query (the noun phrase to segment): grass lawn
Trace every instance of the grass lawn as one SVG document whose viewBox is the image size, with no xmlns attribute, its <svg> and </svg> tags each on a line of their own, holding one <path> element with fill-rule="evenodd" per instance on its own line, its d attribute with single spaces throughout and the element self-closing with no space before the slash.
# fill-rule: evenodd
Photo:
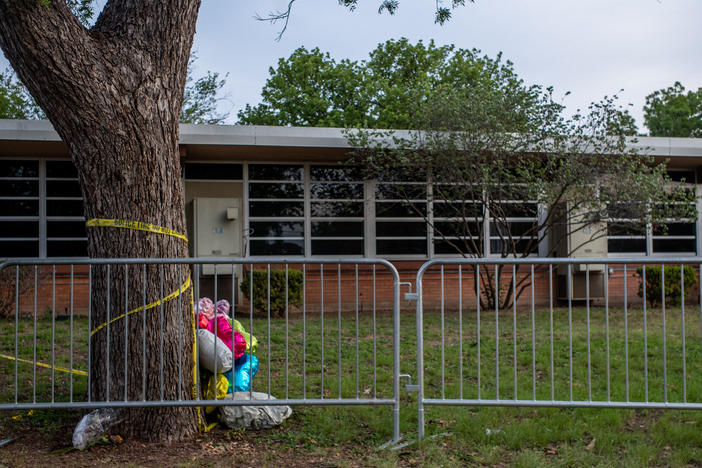
<svg viewBox="0 0 702 468">
<path fill-rule="evenodd" d="M 482 312 L 478 334 L 475 311 L 426 312 L 424 319 L 425 397 L 430 398 L 496 398 L 505 399 L 569 400 L 584 401 L 624 401 L 658 401 L 702 403 L 700 308 L 685 308 L 684 327 L 680 308 L 666 307 L 664 332 L 661 308 L 647 309 L 645 345 L 643 309 L 629 308 L 625 321 L 623 309 L 581 308 L 554 310 L 552 320 L 548 310 L 521 310 L 514 315 L 512 310 Z M 292 467 L 319 459 L 335 466 L 456 465 L 577 466 L 693 466 L 702 464 L 702 413 L 693 410 L 471 407 L 434 407 L 426 407 L 426 440 L 398 451 L 379 451 L 374 449 L 392 437 L 391 407 L 296 407 L 290 420 L 273 430 L 245 432 L 219 428 L 201 437 L 209 444 L 260 447 L 261 467 L 289 456 Z M 253 389 L 291 398 L 353 398 L 390 397 L 392 393 L 392 317 L 383 313 L 374 318 L 367 312 L 340 315 L 329 309 L 320 327 L 320 313 L 307 315 L 304 325 L 300 315 L 270 321 L 270 334 L 265 319 L 253 318 L 253 333 L 258 337 L 260 368 Z M 80 401 L 85 399 L 86 377 L 57 372 L 52 386 L 50 369 L 36 368 L 20 361 L 17 375 L 19 401 L 52 401 Z M 83 411 L 0 412 L 3 438 L 32 432 L 46 434 L 49 440 L 73 428 Z M 70 320 L 53 323 L 55 365 L 87 370 L 87 319 L 74 319 L 72 348 Z M 35 329 L 33 318 L 22 318 L 18 323 L 18 357 L 32 361 L 36 335 L 37 361 L 51 363 L 52 320 L 39 318 Z M 416 383 L 415 317 L 409 309 L 402 314 L 401 372 L 411 374 Z M 0 358 L 0 402 L 7 403 L 15 400 L 15 361 Z M 401 429 L 408 440 L 416 436 L 416 397 L 402 390 Z M 15 356 L 15 320 L 1 322 L 0 353 Z M 248 317 L 238 317 L 247 329 L 252 328 Z M 686 379 L 682 379 L 684 338 Z M 184 458 L 180 466 L 192 466 Z"/>
</svg>

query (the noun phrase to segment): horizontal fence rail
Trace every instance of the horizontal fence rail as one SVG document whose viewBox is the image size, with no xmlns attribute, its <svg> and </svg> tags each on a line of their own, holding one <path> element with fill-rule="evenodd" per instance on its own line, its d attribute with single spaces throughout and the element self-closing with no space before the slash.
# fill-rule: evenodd
<svg viewBox="0 0 702 468">
<path fill-rule="evenodd" d="M 645 258 L 439 259 L 426 262 L 417 272 L 416 315 L 418 400 L 418 437 L 424 437 L 424 407 L 437 405 L 494 406 L 702 409 L 702 302 L 700 283 L 702 258 Z"/>
<path fill-rule="evenodd" d="M 399 360 L 400 356 L 399 275 L 392 263 L 379 259 L 251 258 L 135 259 L 11 259 L 0 263 L 0 370 L 0 409 L 85 408 L 166 406 L 381 405 L 393 407 L 393 441 L 399 441 Z M 198 321 L 196 306 L 200 297 L 229 301 L 232 324 L 238 323 L 249 338 L 244 359 L 258 360 L 258 373 L 249 365 L 250 394 L 261 391 L 277 399 L 253 400 L 222 399 L 214 392 L 206 398 L 208 374 L 202 369 L 196 341 Z M 214 340 L 214 355 L 221 351 L 222 342 Z M 219 320 L 215 320 L 212 332 L 217 336 Z M 235 349 L 226 349 L 236 363 Z M 224 371 L 215 364 L 214 374 Z"/>
</svg>

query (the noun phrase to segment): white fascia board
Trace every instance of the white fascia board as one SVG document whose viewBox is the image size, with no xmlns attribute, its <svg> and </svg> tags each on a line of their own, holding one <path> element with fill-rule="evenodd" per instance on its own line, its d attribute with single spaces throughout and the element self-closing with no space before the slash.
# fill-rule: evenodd
<svg viewBox="0 0 702 468">
<path fill-rule="evenodd" d="M 343 148 L 350 147 L 343 128 L 310 127 L 243 126 L 239 125 L 202 125 L 180 124 L 180 144 L 191 145 L 234 146 L 291 147 Z M 660 157 L 683 157 L 702 158 L 702 138 L 635 137 L 629 139 L 630 146 L 643 153 Z M 0 140 L 13 141 L 43 141 L 56 142 L 62 141 L 48 120 L 20 120 L 0 119 Z M 393 145 L 392 138 L 386 135 L 393 134 L 406 139 L 409 135 L 408 131 L 377 131 L 383 135 L 384 144 Z"/>
<path fill-rule="evenodd" d="M 60 142 L 61 139 L 48 120 L 22 120 L 0 119 L 0 140 L 27 141 L 41 141 Z"/>
</svg>

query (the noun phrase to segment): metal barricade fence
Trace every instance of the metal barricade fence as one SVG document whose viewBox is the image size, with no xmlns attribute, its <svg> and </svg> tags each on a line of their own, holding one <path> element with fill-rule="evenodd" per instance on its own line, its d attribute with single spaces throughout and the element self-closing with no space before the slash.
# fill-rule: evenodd
<svg viewBox="0 0 702 468">
<path fill-rule="evenodd" d="M 252 258 L 128 259 L 13 259 L 0 263 L 0 313 L 3 318 L 0 351 L 0 410 L 19 409 L 170 406 L 379 405 L 392 406 L 393 442 L 399 441 L 399 364 L 400 354 L 399 275 L 393 264 L 381 259 L 293 259 L 267 257 Z M 273 400 L 220 399 L 215 391 L 208 397 L 194 344 L 198 319 L 193 306 L 202 295 L 231 302 L 231 325 L 247 339 L 244 360 L 249 359 L 250 395 L 256 390 L 277 397 Z M 232 388 L 236 389 L 238 377 L 231 376 Z M 231 351 L 231 362 L 236 362 L 235 345 Z M 258 374 L 254 374 L 253 359 L 258 361 Z M 214 320 L 214 336 L 220 320 Z M 214 339 L 214 355 L 220 342 Z"/>
<path fill-rule="evenodd" d="M 416 279 L 417 291 L 405 296 L 416 301 L 417 365 L 417 385 L 408 388 L 418 391 L 418 438 L 424 437 L 424 408 L 438 405 L 493 406 L 702 409 L 702 299 L 699 280 L 702 258 L 647 258 L 439 259 L 427 262 L 419 269 Z"/>
</svg>

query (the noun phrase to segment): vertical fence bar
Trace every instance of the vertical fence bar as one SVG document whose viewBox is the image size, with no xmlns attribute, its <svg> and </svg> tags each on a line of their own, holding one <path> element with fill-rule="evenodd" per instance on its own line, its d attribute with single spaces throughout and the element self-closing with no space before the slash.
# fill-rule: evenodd
<svg viewBox="0 0 702 468">
<path fill-rule="evenodd" d="M 555 400 L 554 373 L 554 345 L 553 322 L 553 265 L 549 263 L 549 325 L 550 347 L 550 383 L 551 401 Z"/>
<path fill-rule="evenodd" d="M 71 263 L 70 270 L 70 281 L 69 302 L 70 312 L 69 325 L 70 329 L 69 336 L 69 396 L 69 401 L 73 403 L 73 379 L 74 347 L 74 265 Z"/>
<path fill-rule="evenodd" d="M 569 370 L 569 400 L 573 402 L 573 364 L 572 357 L 573 353 L 572 344 L 572 264 L 568 263 L 567 272 L 567 283 L 568 305 L 568 340 L 569 344 L 568 348 L 569 354 L 568 362 Z"/>
<path fill-rule="evenodd" d="M 530 267 L 530 280 L 531 302 L 531 316 L 532 348 L 532 400 L 536 400 L 536 340 L 535 333 L 536 329 L 535 322 L 535 302 L 534 279 L 534 266 L 533 263 Z"/>
<path fill-rule="evenodd" d="M 128 264 L 124 264 L 125 295 L 124 314 L 124 338 L 125 342 L 124 359 L 124 401 L 128 401 L 128 352 L 129 348 L 128 343 L 128 310 L 129 301 L 128 299 L 129 295 L 128 290 Z M 180 378 L 179 380 L 179 386 L 180 384 Z"/>
<path fill-rule="evenodd" d="M 35 264 L 34 269 L 34 291 L 33 314 L 33 380 L 32 382 L 33 386 L 33 403 L 36 403 L 37 377 L 37 321 L 38 289 L 38 268 Z"/>
<path fill-rule="evenodd" d="M 683 403 L 687 403 L 686 371 L 686 355 L 685 332 L 685 295 L 684 293 L 685 289 L 683 272 L 684 274 L 684 265 L 681 263 L 680 268 L 681 312 L 681 337 L 682 359 L 682 377 Z"/>
<path fill-rule="evenodd" d="M 147 324 L 147 317 L 146 307 L 147 295 L 146 291 L 147 277 L 147 266 L 145 262 L 142 266 L 142 339 L 142 400 L 146 402 L 146 385 L 147 381 L 146 358 L 146 346 Z"/>
<path fill-rule="evenodd" d="M 514 392 L 514 400 L 518 400 L 517 372 L 517 337 L 516 330 L 517 326 L 516 307 L 517 303 L 516 292 L 516 266 L 514 263 L 512 266 L 512 303 L 513 315 L 513 370 Z"/>
<path fill-rule="evenodd" d="M 400 335 L 400 280 L 399 275 L 394 269 L 393 280 L 393 390 L 394 388 L 393 396 L 394 400 L 393 415 L 393 441 L 397 442 L 401 439 L 400 432 L 400 348 L 401 344 Z"/>
<path fill-rule="evenodd" d="M 267 264 L 267 364 L 267 370 L 268 368 L 267 377 L 268 393 L 270 398 L 271 392 L 271 273 L 270 264 Z M 304 342 L 305 338 L 304 333 L 304 308 L 303 311 L 303 382 L 304 380 L 304 355 L 305 351 Z M 305 391 L 303 384 L 303 396 Z"/>
<path fill-rule="evenodd" d="M 196 399 L 200 400 L 203 395 L 201 387 L 200 370 L 199 347 L 198 349 L 199 344 L 197 340 L 197 332 L 196 330 L 195 339 L 195 345 L 196 349 L 195 356 L 195 372 L 196 386 L 195 390 L 196 394 Z M 199 323 L 199 309 L 200 287 L 200 274 L 201 264 L 195 264 L 193 269 L 195 278 L 194 291 L 194 301 L 197 301 L 197 306 L 193 304 L 194 312 L 197 313 L 195 320 Z M 250 343 L 253 341 L 250 338 Z"/>
<path fill-rule="evenodd" d="M 218 399 L 216 380 L 216 377 L 218 373 L 217 359 L 218 353 L 217 354 L 218 340 L 218 315 L 217 311 L 218 291 L 218 275 L 217 268 L 218 264 L 214 263 L 213 266 L 213 298 L 212 302 L 214 303 L 213 307 L 214 323 L 213 329 L 214 337 L 214 351 L 213 356 L 215 357 L 214 361 L 213 387 L 214 400 Z M 252 293 L 250 302 L 252 305 L 254 301 L 254 297 Z M 253 284 L 253 275 L 251 278 L 251 284 Z M 160 296 L 163 297 L 163 291 Z"/>
<path fill-rule="evenodd" d="M 372 316 L 373 338 L 373 357 L 372 355 L 373 363 L 373 399 L 377 398 L 377 375 L 376 342 L 376 266 L 374 263 L 372 266 L 372 281 L 373 279 L 372 288 Z"/>
<path fill-rule="evenodd" d="M 253 314 L 253 310 L 255 298 L 254 293 L 254 267 L 252 262 L 249 265 L 249 302 L 249 312 L 251 316 Z M 249 350 L 251 350 L 253 346 L 253 334 L 251 330 L 249 330 L 250 342 L 249 346 Z M 216 290 L 216 278 L 215 280 L 215 292 Z M 287 381 L 286 383 L 286 393 L 287 391 Z M 216 271 L 216 264 L 215 266 L 215 273 Z M 215 324 L 215 331 L 216 329 L 216 322 Z M 287 348 L 287 342 L 286 344 L 286 350 Z M 252 367 L 251 364 L 250 362 L 250 367 Z M 234 376 L 234 373 L 231 374 Z M 216 353 L 216 346 L 215 351 Z"/>
<path fill-rule="evenodd" d="M 606 348 L 606 381 L 607 401 L 611 401 L 611 382 L 610 359 L 610 338 L 609 315 L 609 269 L 608 264 L 604 264 L 604 283 L 605 305 Z"/>
<path fill-rule="evenodd" d="M 498 311 L 499 305 L 499 276 L 498 265 L 494 265 L 494 295 L 493 293 L 495 320 L 495 365 L 496 387 L 496 399 L 499 400 L 499 315 Z"/>
<path fill-rule="evenodd" d="M 643 312 L 643 325 L 644 347 L 644 387 L 645 399 L 644 401 L 648 402 L 648 354 L 647 349 L 648 345 L 647 334 L 647 297 L 646 289 L 647 285 L 646 272 L 647 269 L 645 264 L 642 268 L 643 277 L 642 275 Z"/>
<path fill-rule="evenodd" d="M 663 371 L 663 382 L 664 402 L 668 402 L 667 389 L 667 367 L 666 344 L 666 321 L 665 298 L 665 274 L 664 272 L 665 264 L 661 264 L 661 308 L 662 330 L 662 349 Z"/>
<path fill-rule="evenodd" d="M 183 294 L 179 294 L 178 299 L 178 377 L 178 399 L 182 401 L 182 354 L 183 356 L 182 343 L 183 314 L 182 305 Z M 182 266 L 178 265 L 178 286 L 180 291 L 182 283 Z M 235 349 L 233 345 L 231 349 Z M 141 312 L 145 314 L 145 311 Z"/>
<path fill-rule="evenodd" d="M 416 285 L 416 291 L 417 295 L 416 306 L 416 344 L 417 348 L 416 365 L 418 389 L 417 407 L 418 433 L 418 440 L 422 439 L 424 435 L 424 375 L 423 352 L 423 304 L 422 293 L 423 269 L 417 274 Z"/>
<path fill-rule="evenodd" d="M 476 291 L 476 322 L 477 344 L 476 354 L 477 368 L 477 398 L 481 400 L 481 345 L 480 300 L 480 265 L 476 265 L 475 273 Z"/>
<path fill-rule="evenodd" d="M 358 299 L 359 291 L 358 268 L 358 263 L 355 266 L 355 358 L 356 374 L 355 389 L 356 399 L 360 398 L 359 397 L 359 304 Z"/>
<path fill-rule="evenodd" d="M 321 364 L 319 368 L 319 373 L 320 377 L 319 384 L 320 398 L 324 399 L 324 264 L 320 264 L 319 267 L 319 328 L 320 350 L 320 358 Z"/>
<path fill-rule="evenodd" d="M 441 349 L 441 398 L 444 399 L 445 397 L 445 333 L 444 322 L 445 318 L 444 301 L 444 267 L 445 266 L 441 265 L 440 274 L 440 292 L 441 296 L 440 303 L 440 317 Z"/>
<path fill-rule="evenodd" d="M 88 264 L 88 339 L 88 371 L 87 388 L 88 402 L 92 402 L 92 390 L 91 386 L 92 382 L 91 375 L 92 377 L 92 358 L 91 354 L 92 348 L 91 342 L 92 342 L 92 271 L 92 264 Z"/>
<path fill-rule="evenodd" d="M 463 351 L 462 344 L 463 340 L 462 331 L 463 327 L 462 320 L 462 273 L 461 266 L 459 263 L 458 268 L 458 317 L 459 321 L 458 325 L 459 337 L 459 398 L 463 400 Z"/>
<path fill-rule="evenodd" d="M 164 349 L 164 300 L 163 302 L 164 295 L 164 267 L 162 263 L 160 266 L 160 273 L 159 306 L 160 322 L 160 345 L 159 374 L 160 400 L 164 401 Z M 215 269 L 215 285 L 216 283 L 216 267 Z M 215 341 L 215 357 L 216 355 L 216 339 Z M 216 361 L 215 359 L 215 374 L 216 372 Z M 215 329 L 216 327 L 216 320 L 215 322 Z"/>
<path fill-rule="evenodd" d="M 251 344 L 249 347 L 249 400 L 253 400 L 253 385 L 254 387 L 253 378 L 253 345 L 252 347 L 254 333 L 253 324 L 253 307 L 250 307 L 249 322 L 249 328 L 250 340 Z M 287 264 L 286 267 L 286 322 L 287 320 L 287 287 L 288 289 L 287 280 Z M 234 365 L 233 345 L 232 347 L 232 365 Z M 234 369 L 232 369 L 232 378 L 234 375 Z M 270 365 L 268 371 L 270 377 Z M 255 303 L 252 299 L 251 304 Z M 270 397 L 270 388 L 268 394 Z M 232 272 L 234 272 L 232 264 Z"/>
<path fill-rule="evenodd" d="M 56 315 L 55 311 L 56 307 L 56 266 L 52 264 L 52 308 L 51 313 L 52 317 L 51 342 L 51 402 L 53 403 L 55 400 L 55 323 Z"/>
<path fill-rule="evenodd" d="M 624 343 L 625 369 L 625 401 L 629 402 L 629 366 L 628 357 L 629 353 L 628 348 L 628 299 L 627 276 L 627 265 L 624 263 L 623 269 L 624 279 L 623 283 L 624 293 L 624 334 L 625 338 Z M 646 337 L 645 332 L 645 317 L 644 320 L 644 338 Z M 645 316 L 645 300 L 644 302 L 644 318 Z M 644 339 L 644 344 L 646 347 L 646 339 Z M 644 273 L 645 271 L 645 265 L 644 267 Z M 646 393 L 647 391 L 647 385 L 646 387 Z"/>
<path fill-rule="evenodd" d="M 302 271 L 303 278 L 302 283 L 302 333 L 303 345 L 302 368 L 302 373 L 303 399 L 306 399 L 306 264 L 302 264 Z M 270 343 L 270 324 L 268 334 Z M 270 368 L 270 352 L 269 354 L 269 370 Z M 269 390 L 270 388 L 270 372 L 269 374 Z M 269 325 L 270 323 L 270 317 L 269 319 Z"/>
<path fill-rule="evenodd" d="M 106 363 L 106 401 L 110 401 L 110 339 L 111 335 L 110 330 L 110 324 L 111 320 L 110 313 L 111 285 L 111 265 L 107 264 L 106 280 L 107 284 L 106 313 Z"/>
<path fill-rule="evenodd" d="M 16 405 L 18 402 L 18 356 L 19 316 L 19 270 L 20 266 L 16 264 L 15 269 L 15 331 L 14 336 L 15 340 L 14 353 L 15 351 L 14 362 L 14 401 Z"/>
<path fill-rule="evenodd" d="M 341 367 L 342 369 L 341 360 L 341 292 L 341 271 L 340 264 L 337 264 L 337 315 L 338 319 L 337 324 L 337 361 L 338 383 L 338 398 L 341 399 Z"/>
<path fill-rule="evenodd" d="M 591 341 L 590 318 L 590 283 L 589 279 L 590 271 L 590 265 L 586 263 L 586 323 L 587 345 L 587 373 L 588 379 L 587 383 L 588 401 L 592 401 L 592 386 L 591 379 L 592 381 L 591 350 Z"/>
</svg>

